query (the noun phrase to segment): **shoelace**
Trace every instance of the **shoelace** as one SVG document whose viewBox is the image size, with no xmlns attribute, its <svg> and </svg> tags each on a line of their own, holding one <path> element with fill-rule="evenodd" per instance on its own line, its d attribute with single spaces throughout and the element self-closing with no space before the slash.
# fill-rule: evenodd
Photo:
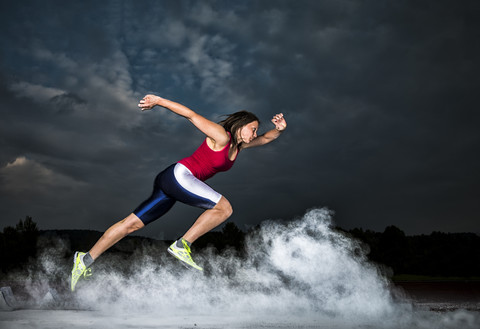
<svg viewBox="0 0 480 329">
<path fill-rule="evenodd" d="M 88 280 L 88 278 L 92 276 L 92 272 L 91 268 L 87 268 L 83 275 L 86 280 Z"/>
</svg>

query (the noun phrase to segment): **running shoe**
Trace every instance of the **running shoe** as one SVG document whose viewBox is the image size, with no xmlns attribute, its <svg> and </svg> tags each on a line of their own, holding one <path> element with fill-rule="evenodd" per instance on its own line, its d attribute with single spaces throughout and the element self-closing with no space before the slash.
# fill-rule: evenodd
<svg viewBox="0 0 480 329">
<path fill-rule="evenodd" d="M 78 281 L 82 276 L 86 278 L 92 275 L 91 272 L 91 268 L 88 268 L 84 265 L 83 260 L 83 256 L 87 253 L 81 252 L 76 252 L 74 256 L 74 265 L 72 270 L 71 283 L 71 291 L 74 291 L 76 285 Z"/>
<path fill-rule="evenodd" d="M 176 246 L 177 241 L 176 241 L 167 249 L 169 253 L 184 263 L 200 271 L 204 270 L 194 262 L 191 256 L 191 252 L 190 248 L 185 241 L 185 240 L 182 239 L 183 248 L 180 248 Z"/>
</svg>

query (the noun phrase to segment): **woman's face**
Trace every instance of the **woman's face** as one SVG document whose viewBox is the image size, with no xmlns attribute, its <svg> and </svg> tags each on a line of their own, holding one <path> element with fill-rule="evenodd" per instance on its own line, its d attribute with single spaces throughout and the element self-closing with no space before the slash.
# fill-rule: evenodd
<svg viewBox="0 0 480 329">
<path fill-rule="evenodd" d="M 248 124 L 247 124 L 237 131 L 237 140 L 238 142 L 247 143 L 247 144 L 257 137 L 257 132 L 259 124 L 258 121 L 254 121 Z"/>
</svg>

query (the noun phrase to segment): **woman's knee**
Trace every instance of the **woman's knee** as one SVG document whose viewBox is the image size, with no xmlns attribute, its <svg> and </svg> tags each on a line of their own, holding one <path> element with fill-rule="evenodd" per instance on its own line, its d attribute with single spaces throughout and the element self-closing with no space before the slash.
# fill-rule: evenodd
<svg viewBox="0 0 480 329">
<path fill-rule="evenodd" d="M 145 225 L 136 215 L 132 213 L 127 217 L 124 220 L 123 226 L 126 231 L 126 234 L 129 234 L 140 229 L 144 227 Z"/>
<path fill-rule="evenodd" d="M 222 197 L 218 203 L 217 206 L 217 208 L 223 212 L 225 219 L 229 218 L 233 213 L 233 208 L 229 201 L 224 197 L 222 195 Z"/>
</svg>

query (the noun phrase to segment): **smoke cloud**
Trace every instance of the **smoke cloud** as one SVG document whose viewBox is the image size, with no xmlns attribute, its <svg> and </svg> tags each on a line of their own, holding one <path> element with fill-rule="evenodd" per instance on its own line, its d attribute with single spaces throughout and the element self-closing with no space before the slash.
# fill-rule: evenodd
<svg viewBox="0 0 480 329">
<path fill-rule="evenodd" d="M 309 327 L 332 328 L 351 328 L 361 326 L 373 328 L 456 328 L 460 325 L 464 328 L 478 327 L 480 319 L 477 313 L 464 311 L 437 313 L 417 307 L 401 296 L 378 267 L 367 260 L 365 248 L 357 241 L 334 229 L 332 225 L 332 214 L 327 208 L 310 210 L 301 218 L 289 222 L 271 221 L 263 223 L 259 230 L 247 237 L 245 254 L 239 254 L 232 249 L 219 254 L 213 248 L 194 254 L 195 260 L 205 268 L 204 273 L 185 268 L 163 250 L 147 246 L 139 246 L 133 255 L 127 258 L 114 255 L 105 255 L 93 265 L 94 277 L 89 281 L 81 281 L 70 298 L 63 298 L 63 309 L 73 308 L 92 311 L 108 325 L 134 322 L 138 325 L 165 324 L 180 324 L 187 319 L 202 319 L 213 327 L 254 328 L 261 326 L 270 328 Z M 39 296 L 52 281 L 66 280 L 67 274 L 61 271 L 55 259 L 61 257 L 67 247 L 59 241 L 41 257 L 41 263 L 32 269 L 30 294 Z M 46 282 L 46 276 L 50 282 L 39 286 L 37 282 Z"/>
</svg>

